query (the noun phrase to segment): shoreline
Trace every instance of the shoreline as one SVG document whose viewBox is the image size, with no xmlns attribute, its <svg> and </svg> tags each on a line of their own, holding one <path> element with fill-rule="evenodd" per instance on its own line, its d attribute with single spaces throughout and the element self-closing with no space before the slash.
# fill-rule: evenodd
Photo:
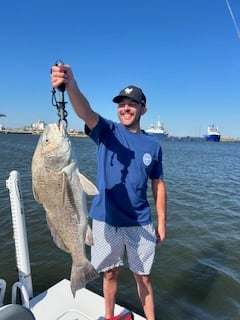
<svg viewBox="0 0 240 320">
<path fill-rule="evenodd" d="M 15 129 L 2 129 L 4 130 L 0 130 L 0 134 L 24 134 L 37 135 L 41 135 L 44 130 L 33 130 Z M 70 131 L 72 130 L 68 131 L 69 136 L 86 137 L 88 136 L 83 132 L 74 131 Z"/>
<path fill-rule="evenodd" d="M 26 134 L 39 135 L 44 131 L 42 130 L 34 130 L 14 129 L 2 129 L 1 131 L 0 129 L 0 134 Z M 186 141 L 205 141 L 204 137 L 200 137 L 182 136 L 169 136 L 162 140 Z M 84 132 L 80 131 L 76 131 L 70 130 L 68 132 L 69 136 L 78 137 L 87 137 L 87 136 Z M 221 142 L 240 142 L 240 137 L 236 138 L 230 137 L 221 137 L 220 143 Z"/>
</svg>

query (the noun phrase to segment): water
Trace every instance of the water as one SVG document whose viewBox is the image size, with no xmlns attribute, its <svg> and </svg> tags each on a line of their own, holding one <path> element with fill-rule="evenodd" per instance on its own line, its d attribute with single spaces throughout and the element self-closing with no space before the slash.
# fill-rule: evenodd
<svg viewBox="0 0 240 320">
<path fill-rule="evenodd" d="M 158 247 L 156 257 L 151 276 L 155 294 L 157 320 L 228 319 L 239 319 L 240 311 L 240 275 L 239 271 L 240 251 L 239 247 L 240 235 L 240 200 L 239 196 L 240 184 L 240 143 L 218 143 L 170 141 L 162 141 L 165 177 L 168 193 L 168 212 L 167 237 L 164 243 Z M 56 247 L 51 238 L 45 219 L 45 212 L 34 200 L 31 188 L 31 159 L 39 137 L 31 135 L 10 135 L 0 135 L 0 277 L 5 279 L 8 284 L 6 302 L 10 302 L 12 284 L 17 280 L 15 256 L 8 191 L 5 186 L 5 182 L 11 170 L 16 170 L 20 172 L 28 236 L 34 293 L 37 294 L 63 278 L 69 278 L 71 265 L 71 259 L 68 255 Z M 95 162 L 95 146 L 89 138 L 72 138 L 73 142 L 78 152 L 79 167 L 81 172 L 95 182 L 96 167 Z M 141 313 L 141 306 L 138 300 L 134 280 L 129 270 L 125 269 L 121 272 L 119 291 L 117 298 L 118 303 L 122 304 L 135 311 Z M 101 285 L 101 278 L 89 284 L 89 289 L 102 294 Z M 149 194 L 151 206 L 153 207 L 153 201 Z M 156 214 L 153 209 L 154 220 Z"/>
</svg>

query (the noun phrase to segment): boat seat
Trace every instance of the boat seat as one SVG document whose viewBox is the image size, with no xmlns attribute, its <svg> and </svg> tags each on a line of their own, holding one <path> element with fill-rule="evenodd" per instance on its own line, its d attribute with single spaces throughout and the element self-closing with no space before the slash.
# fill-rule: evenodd
<svg viewBox="0 0 240 320">
<path fill-rule="evenodd" d="M 0 308 L 0 319 L 3 320 L 36 320 L 34 316 L 30 310 L 25 307 L 21 305 L 15 304 L 10 304 Z"/>
</svg>

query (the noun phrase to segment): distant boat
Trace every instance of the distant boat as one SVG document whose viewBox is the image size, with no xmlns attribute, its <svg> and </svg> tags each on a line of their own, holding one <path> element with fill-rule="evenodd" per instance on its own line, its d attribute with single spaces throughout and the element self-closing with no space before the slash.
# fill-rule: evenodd
<svg viewBox="0 0 240 320">
<path fill-rule="evenodd" d="M 161 121 L 159 119 L 156 124 L 151 124 L 148 129 L 147 128 L 145 132 L 149 135 L 153 136 L 159 139 L 163 139 L 167 137 L 168 135 L 164 127 L 163 123 L 159 122 Z"/>
<path fill-rule="evenodd" d="M 208 141 L 219 142 L 221 137 L 218 127 L 213 124 L 212 123 L 209 127 L 208 125 L 207 132 L 206 137 L 205 135 L 206 141 Z"/>
</svg>

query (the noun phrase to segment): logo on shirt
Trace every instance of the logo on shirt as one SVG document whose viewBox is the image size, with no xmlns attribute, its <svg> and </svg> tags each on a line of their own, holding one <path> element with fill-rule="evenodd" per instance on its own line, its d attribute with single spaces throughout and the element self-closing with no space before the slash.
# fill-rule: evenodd
<svg viewBox="0 0 240 320">
<path fill-rule="evenodd" d="M 150 165 L 152 161 L 152 157 L 151 154 L 147 153 L 146 152 L 143 156 L 143 161 L 144 165 L 149 166 Z"/>
</svg>

